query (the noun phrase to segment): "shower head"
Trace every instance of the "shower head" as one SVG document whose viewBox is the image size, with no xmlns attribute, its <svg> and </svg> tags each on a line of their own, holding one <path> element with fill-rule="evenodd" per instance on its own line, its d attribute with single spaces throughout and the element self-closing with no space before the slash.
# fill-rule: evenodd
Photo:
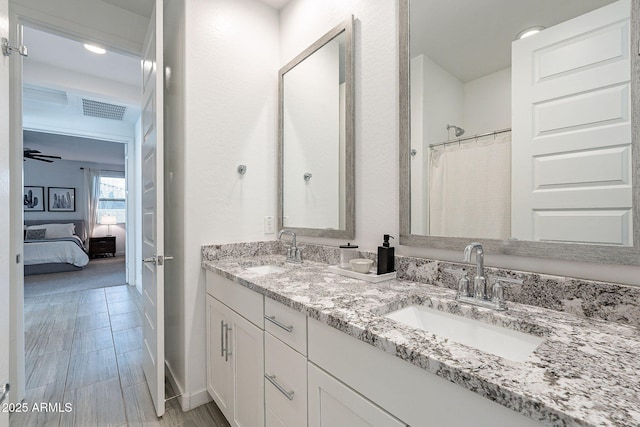
<svg viewBox="0 0 640 427">
<path fill-rule="evenodd" d="M 454 128 L 455 132 L 455 136 L 458 137 L 462 136 L 465 132 L 465 130 L 457 126 L 448 124 L 447 127 L 448 132 L 451 128 Z"/>
</svg>

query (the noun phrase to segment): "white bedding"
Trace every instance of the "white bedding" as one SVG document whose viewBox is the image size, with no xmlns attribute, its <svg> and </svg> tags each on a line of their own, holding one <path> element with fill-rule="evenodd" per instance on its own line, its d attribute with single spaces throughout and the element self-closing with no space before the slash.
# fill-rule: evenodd
<svg viewBox="0 0 640 427">
<path fill-rule="evenodd" d="M 74 242 L 69 240 L 43 240 L 39 241 L 25 241 L 24 248 L 24 265 L 28 265 L 54 263 L 67 263 L 72 264 L 78 267 L 83 267 L 88 264 L 89 260 L 88 256 L 80 246 Z M 78 238 L 79 243 L 81 243 L 80 239 Z"/>
</svg>

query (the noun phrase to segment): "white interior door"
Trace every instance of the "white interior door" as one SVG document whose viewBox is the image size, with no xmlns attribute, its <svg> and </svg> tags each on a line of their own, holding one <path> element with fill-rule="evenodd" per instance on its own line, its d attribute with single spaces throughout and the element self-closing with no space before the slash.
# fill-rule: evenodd
<svg viewBox="0 0 640 427">
<path fill-rule="evenodd" d="M 143 368 L 158 417 L 162 416 L 165 410 L 164 381 L 164 228 L 163 201 L 163 83 L 162 38 L 163 4 L 162 0 L 156 0 L 155 10 L 152 15 L 143 49 L 142 65 L 143 83 L 142 133 L 142 245 L 143 267 L 142 277 L 143 319 Z"/>
<path fill-rule="evenodd" d="M 10 215 L 11 211 L 10 196 L 10 186 L 8 181 L 10 168 L 10 126 L 9 103 L 9 57 L 0 56 L 0 235 L 4 236 L 0 241 L 0 270 L 2 274 L 0 278 L 0 399 L 4 399 L 3 392 L 3 387 L 9 380 L 9 343 L 10 314 L 9 272 L 12 267 L 10 245 L 10 239 L 6 238 L 10 233 Z M 0 0 L 0 37 L 9 38 L 8 0 Z M 9 423 L 8 411 L 0 411 L 0 427 L 7 427 Z"/>
<path fill-rule="evenodd" d="M 536 35 L 513 43 L 512 60 L 513 103 L 512 188 L 512 236 L 522 240 L 591 243 L 626 246 L 632 245 L 632 210 L 630 98 L 630 1 L 621 0 L 607 6 L 545 30 Z"/>
</svg>

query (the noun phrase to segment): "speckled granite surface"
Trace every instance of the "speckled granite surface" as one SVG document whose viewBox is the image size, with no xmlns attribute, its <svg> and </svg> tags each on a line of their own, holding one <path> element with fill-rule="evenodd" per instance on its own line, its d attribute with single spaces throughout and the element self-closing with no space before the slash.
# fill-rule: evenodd
<svg viewBox="0 0 640 427">
<path fill-rule="evenodd" d="M 597 318 L 640 327 L 640 287 L 540 274 L 488 267 L 485 267 L 485 276 L 489 278 L 494 277 L 506 277 L 524 280 L 522 285 L 505 283 L 505 296 L 507 301 L 547 308 L 590 318 Z M 446 271 L 465 268 L 470 272 L 469 277 L 473 276 L 476 266 L 403 256 L 395 258 L 399 277 L 408 280 L 432 284 L 457 290 L 457 276 Z"/>
<path fill-rule="evenodd" d="M 593 281 L 488 267 L 485 267 L 487 277 L 509 277 L 523 280 L 523 285 L 505 284 L 505 297 L 509 301 L 566 312 L 590 318 L 597 318 L 640 327 L 640 287 Z M 404 256 L 396 256 L 396 268 L 398 272 L 398 278 L 445 287 L 451 289 L 457 289 L 457 276 L 445 270 L 468 268 L 473 273 L 475 265 Z M 204 246 L 202 250 L 203 260 L 214 260 L 230 257 L 251 256 L 286 253 L 281 241 L 266 241 L 232 244 Z M 309 244 L 299 244 L 303 249 L 303 259 L 331 264 L 339 264 L 339 251 L 337 247 Z M 376 254 L 367 252 L 360 252 L 361 257 L 376 260 Z"/>
<path fill-rule="evenodd" d="M 282 255 L 261 255 L 271 250 L 280 253 L 282 249 L 268 242 L 229 247 L 203 247 L 203 267 L 265 295 L 363 341 L 548 425 L 611 426 L 639 426 L 640 419 L 640 331 L 635 327 L 538 307 L 511 303 L 506 313 L 460 305 L 454 301 L 454 291 L 447 287 L 450 279 L 444 274 L 444 263 L 430 262 L 411 266 L 411 260 L 398 257 L 398 271 L 403 271 L 404 277 L 420 276 L 421 281 L 446 282 L 438 287 L 410 280 L 395 280 L 374 284 L 328 273 L 325 264 L 308 259 L 300 266 L 284 264 Z M 544 341 L 525 363 L 517 363 L 458 344 L 384 318 L 384 314 L 413 303 L 417 303 L 545 337 Z M 245 269 L 247 262 L 251 264 L 279 264 L 285 266 L 287 272 L 261 276 Z M 232 254 L 250 254 L 251 258 L 236 259 Z M 331 260 L 330 249 L 325 249 L 322 256 Z M 577 290 L 586 285 L 573 283 Z M 536 294 L 534 286 L 529 292 Z"/>
</svg>

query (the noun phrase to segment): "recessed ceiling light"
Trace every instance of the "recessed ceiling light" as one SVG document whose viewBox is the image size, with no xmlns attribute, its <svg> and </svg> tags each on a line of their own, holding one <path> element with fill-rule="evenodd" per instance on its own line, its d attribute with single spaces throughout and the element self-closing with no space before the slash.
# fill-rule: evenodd
<svg viewBox="0 0 640 427">
<path fill-rule="evenodd" d="M 536 27 L 531 27 L 526 29 L 522 31 L 516 35 L 515 40 L 523 39 L 531 36 L 540 32 L 541 31 L 545 29 L 545 27 L 541 26 L 534 26 Z"/>
<path fill-rule="evenodd" d="M 102 55 L 106 53 L 106 50 L 97 46 L 85 43 L 83 47 L 93 53 Z"/>
</svg>

